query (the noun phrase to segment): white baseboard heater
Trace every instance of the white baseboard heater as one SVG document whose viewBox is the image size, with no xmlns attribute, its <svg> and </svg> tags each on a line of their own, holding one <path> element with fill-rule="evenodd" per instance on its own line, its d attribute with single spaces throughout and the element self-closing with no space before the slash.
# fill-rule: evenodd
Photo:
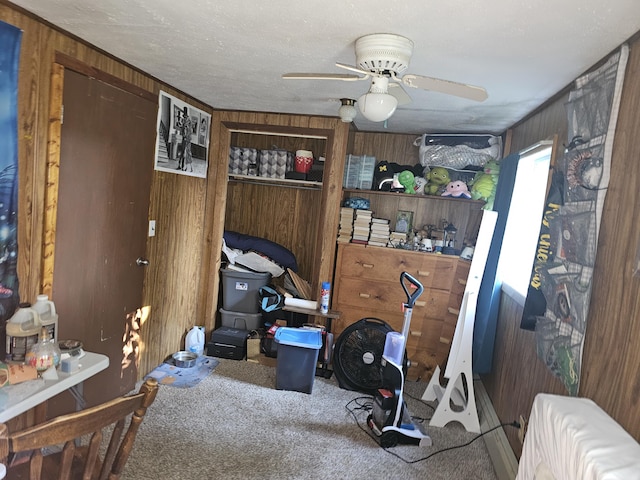
<svg viewBox="0 0 640 480">
<path fill-rule="evenodd" d="M 534 400 L 518 469 L 516 480 L 587 480 L 640 479 L 640 445 L 612 418 L 590 399 L 546 394 L 538 394 Z"/>
</svg>

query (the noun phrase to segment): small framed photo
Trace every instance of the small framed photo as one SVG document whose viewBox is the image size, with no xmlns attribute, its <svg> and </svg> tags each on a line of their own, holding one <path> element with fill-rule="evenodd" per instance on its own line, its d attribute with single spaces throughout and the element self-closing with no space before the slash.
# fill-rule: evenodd
<svg viewBox="0 0 640 480">
<path fill-rule="evenodd" d="M 411 231 L 413 224 L 413 217 L 414 213 L 411 211 L 399 210 L 396 217 L 395 230 L 397 232 L 404 233 L 408 233 Z"/>
</svg>

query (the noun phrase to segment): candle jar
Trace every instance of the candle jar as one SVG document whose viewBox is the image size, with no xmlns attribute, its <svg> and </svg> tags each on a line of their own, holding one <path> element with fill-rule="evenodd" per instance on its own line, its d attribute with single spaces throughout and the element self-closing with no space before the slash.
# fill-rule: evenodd
<svg viewBox="0 0 640 480">
<path fill-rule="evenodd" d="M 25 358 L 25 363 L 34 367 L 35 367 L 38 373 L 42 373 L 53 366 L 57 368 L 60 362 L 61 352 L 58 346 L 51 337 L 47 328 L 43 327 L 40 332 L 39 341 L 30 348 Z"/>
</svg>

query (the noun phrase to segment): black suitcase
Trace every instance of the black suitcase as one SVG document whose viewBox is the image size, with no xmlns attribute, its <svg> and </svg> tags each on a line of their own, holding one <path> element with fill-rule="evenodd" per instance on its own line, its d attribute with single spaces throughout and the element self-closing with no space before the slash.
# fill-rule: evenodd
<svg viewBox="0 0 640 480">
<path fill-rule="evenodd" d="M 207 355 L 216 357 L 241 360 L 246 357 L 246 344 L 250 331 L 223 326 L 212 332 L 211 337 L 211 341 L 206 344 L 207 351 Z"/>
</svg>

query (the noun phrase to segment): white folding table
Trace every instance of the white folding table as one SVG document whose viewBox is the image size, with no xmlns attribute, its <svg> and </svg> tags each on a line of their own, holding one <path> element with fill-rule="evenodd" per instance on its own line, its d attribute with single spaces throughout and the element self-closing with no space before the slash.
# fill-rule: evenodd
<svg viewBox="0 0 640 480">
<path fill-rule="evenodd" d="M 109 358 L 105 355 L 86 351 L 79 361 L 79 369 L 71 374 L 57 371 L 58 379 L 52 380 L 37 379 L 19 384 L 2 387 L 0 394 L 5 398 L 0 407 L 0 423 L 4 423 L 33 408 L 45 402 L 49 399 L 66 390 L 70 390 L 77 402 L 81 403 L 82 397 L 81 385 L 83 381 L 95 375 L 109 366 Z"/>
</svg>

